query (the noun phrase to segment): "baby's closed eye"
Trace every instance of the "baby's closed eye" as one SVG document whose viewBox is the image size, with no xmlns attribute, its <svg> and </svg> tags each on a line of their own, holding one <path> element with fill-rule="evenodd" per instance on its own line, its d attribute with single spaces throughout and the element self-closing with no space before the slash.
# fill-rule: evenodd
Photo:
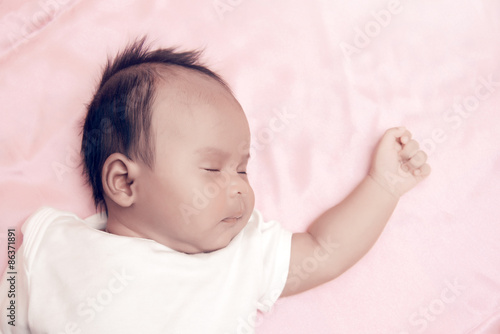
<svg viewBox="0 0 500 334">
<path fill-rule="evenodd" d="M 218 173 L 222 171 L 220 169 L 210 168 L 201 168 L 208 172 L 213 173 Z M 247 175 L 247 171 L 239 171 L 236 173 L 243 175 Z"/>
<path fill-rule="evenodd" d="M 206 168 L 202 168 L 205 170 L 209 172 L 220 172 L 220 169 L 216 169 Z"/>
</svg>

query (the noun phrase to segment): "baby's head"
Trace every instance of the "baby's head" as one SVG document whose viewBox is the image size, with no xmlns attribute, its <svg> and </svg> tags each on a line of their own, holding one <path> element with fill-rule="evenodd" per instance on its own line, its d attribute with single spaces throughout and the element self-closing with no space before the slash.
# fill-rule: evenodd
<svg viewBox="0 0 500 334">
<path fill-rule="evenodd" d="M 244 227 L 253 211 L 254 195 L 246 174 L 250 145 L 250 131 L 243 110 L 223 80 L 198 62 L 199 52 L 176 52 L 172 49 L 147 50 L 142 39 L 130 46 L 107 65 L 97 90 L 88 108 L 88 113 L 83 126 L 82 151 L 85 173 L 92 188 L 96 207 L 103 206 L 108 214 L 108 230 L 114 234 L 152 239 L 170 248 L 187 253 L 209 252 L 225 247 Z"/>
</svg>

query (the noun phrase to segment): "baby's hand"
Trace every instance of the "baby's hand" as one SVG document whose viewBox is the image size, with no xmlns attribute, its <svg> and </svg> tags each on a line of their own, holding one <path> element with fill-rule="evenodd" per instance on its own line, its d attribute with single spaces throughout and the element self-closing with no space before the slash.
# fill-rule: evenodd
<svg viewBox="0 0 500 334">
<path fill-rule="evenodd" d="M 388 129 L 381 139 L 374 153 L 369 174 L 375 181 L 394 196 L 399 197 L 405 193 L 430 174 L 431 170 L 430 166 L 426 163 L 427 159 L 427 155 L 423 151 L 419 150 L 419 143 L 411 138 L 411 133 L 403 127 Z"/>
</svg>

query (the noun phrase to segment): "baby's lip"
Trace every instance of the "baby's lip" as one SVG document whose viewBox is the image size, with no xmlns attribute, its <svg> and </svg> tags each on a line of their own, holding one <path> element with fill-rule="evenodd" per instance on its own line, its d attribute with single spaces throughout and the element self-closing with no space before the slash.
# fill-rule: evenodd
<svg viewBox="0 0 500 334">
<path fill-rule="evenodd" d="M 238 215 L 227 217 L 222 220 L 223 222 L 227 222 L 232 223 L 236 222 L 242 218 L 243 216 L 243 214 L 238 214 Z"/>
</svg>

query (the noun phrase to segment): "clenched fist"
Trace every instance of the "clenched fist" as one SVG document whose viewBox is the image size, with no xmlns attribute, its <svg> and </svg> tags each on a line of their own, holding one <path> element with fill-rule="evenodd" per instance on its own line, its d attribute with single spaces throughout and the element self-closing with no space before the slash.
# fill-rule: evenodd
<svg viewBox="0 0 500 334">
<path fill-rule="evenodd" d="M 411 133 L 404 127 L 398 127 L 387 130 L 381 139 L 374 152 L 370 169 L 369 174 L 375 181 L 394 196 L 399 197 L 411 189 L 418 183 L 430 174 L 431 169 L 427 162 L 427 157 L 426 153 L 419 149 L 419 143 L 412 138 Z"/>
</svg>

